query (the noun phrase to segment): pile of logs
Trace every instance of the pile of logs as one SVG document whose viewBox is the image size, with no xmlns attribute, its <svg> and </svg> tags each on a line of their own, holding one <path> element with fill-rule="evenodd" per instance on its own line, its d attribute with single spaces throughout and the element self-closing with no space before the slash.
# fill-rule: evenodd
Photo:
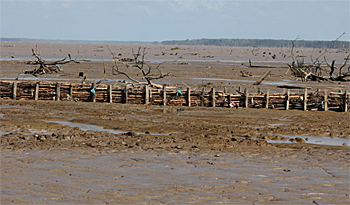
<svg viewBox="0 0 350 205">
<path fill-rule="evenodd" d="M 16 81 L 0 81 L 0 99 L 29 100 L 52 100 L 93 102 L 121 103 L 178 106 L 194 106 L 217 107 L 229 107 L 233 104 L 238 107 L 251 108 L 281 109 L 286 110 L 293 109 L 302 110 L 343 111 L 348 112 L 349 102 L 349 98 L 348 91 L 331 91 L 327 90 L 321 91 L 319 90 L 311 92 L 306 88 L 289 87 L 281 93 L 270 93 L 268 89 L 265 94 L 259 93 L 248 93 L 247 91 L 241 92 L 238 90 L 234 93 L 227 92 L 227 90 L 221 91 L 216 91 L 214 87 L 209 90 L 192 90 L 189 88 L 182 90 L 170 89 L 165 86 L 161 89 L 152 88 L 146 85 L 137 87 L 130 87 L 126 85 L 110 85 L 93 83 L 89 84 L 83 83 L 77 84 L 50 82 Z"/>
</svg>

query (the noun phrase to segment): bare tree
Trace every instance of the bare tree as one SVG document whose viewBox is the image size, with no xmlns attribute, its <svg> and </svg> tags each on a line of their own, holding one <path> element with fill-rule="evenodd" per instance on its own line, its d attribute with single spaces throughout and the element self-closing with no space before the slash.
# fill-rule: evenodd
<svg viewBox="0 0 350 205">
<path fill-rule="evenodd" d="M 112 74 L 115 75 L 123 75 L 133 83 L 138 84 L 143 84 L 158 88 L 162 87 L 161 85 L 153 83 L 152 81 L 154 80 L 161 79 L 167 76 L 171 73 L 162 73 L 160 69 L 159 70 L 160 65 L 164 63 L 160 63 L 154 67 L 149 64 L 145 61 L 145 57 L 147 53 L 146 51 L 146 47 L 142 48 L 143 47 L 139 47 L 136 53 L 135 53 L 133 49 L 132 52 L 133 58 L 124 60 L 122 59 L 116 60 L 119 58 L 116 58 L 114 53 L 112 52 L 108 46 L 107 47 L 113 57 L 113 60 L 114 64 L 112 68 Z M 135 68 L 140 72 L 141 76 L 142 76 L 140 80 L 135 78 L 130 75 L 127 71 L 127 70 L 132 68 Z M 141 80 L 144 80 L 143 83 Z M 122 69 L 121 65 L 123 65 Z"/>
<path fill-rule="evenodd" d="M 288 65 L 293 75 L 302 79 L 302 81 L 310 80 L 315 81 L 350 81 L 349 76 L 350 78 L 350 66 L 348 63 L 350 54 L 343 60 L 345 60 L 341 67 L 335 67 L 335 60 L 333 60 L 331 64 L 329 64 L 325 55 L 328 51 L 327 49 L 319 53 L 321 53 L 314 61 L 311 55 L 312 64 L 305 64 L 304 60 L 305 56 L 304 55 L 300 56 L 294 54 L 295 41 L 299 38 L 296 38 L 293 42 L 292 40 L 291 56 L 293 60 L 291 64 Z M 332 42 L 332 47 L 337 40 L 345 34 L 344 33 Z M 334 75 L 336 70 L 338 70 L 338 75 Z M 323 56 L 324 61 L 320 61 L 322 56 Z M 347 72 L 342 70 L 347 67 Z"/>
<path fill-rule="evenodd" d="M 36 58 L 36 60 L 32 61 L 26 61 L 26 64 L 37 65 L 39 65 L 39 68 L 31 70 L 27 70 L 23 72 L 26 74 L 31 74 L 35 76 L 55 73 L 62 72 L 62 67 L 61 69 L 60 65 L 70 63 L 72 62 L 77 63 L 81 63 L 77 61 L 72 59 L 70 54 L 68 54 L 68 56 L 69 60 L 65 60 L 68 58 L 64 58 L 60 60 L 54 61 L 47 61 L 43 60 L 39 54 L 32 48 L 32 53 Z"/>
</svg>

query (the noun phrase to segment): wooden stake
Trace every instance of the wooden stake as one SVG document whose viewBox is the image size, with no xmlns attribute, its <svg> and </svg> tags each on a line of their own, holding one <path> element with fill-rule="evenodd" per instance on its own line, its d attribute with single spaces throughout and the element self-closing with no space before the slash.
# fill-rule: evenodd
<svg viewBox="0 0 350 205">
<path fill-rule="evenodd" d="M 92 83 L 91 90 L 90 89 L 91 102 L 96 102 L 96 96 L 95 83 Z"/>
<path fill-rule="evenodd" d="M 305 88 L 304 91 L 304 103 L 303 110 L 306 111 L 307 111 L 307 100 L 308 95 L 307 91 L 308 93 L 307 88 Z"/>
<path fill-rule="evenodd" d="M 124 103 L 127 104 L 128 102 L 128 85 L 125 85 L 124 92 Z"/>
<path fill-rule="evenodd" d="M 112 91 L 112 85 L 108 85 L 107 91 L 108 93 L 108 102 L 111 103 L 113 102 Z"/>
<path fill-rule="evenodd" d="M 245 91 L 244 94 L 244 106 L 245 108 L 249 108 L 248 99 L 249 94 L 248 93 L 247 89 L 243 90 Z"/>
<path fill-rule="evenodd" d="M 344 96 L 344 112 L 348 112 L 348 91 L 345 91 Z"/>
<path fill-rule="evenodd" d="M 191 105 L 191 92 L 190 87 L 187 87 L 187 104 L 189 108 Z"/>
<path fill-rule="evenodd" d="M 215 93 L 215 88 L 213 88 L 211 89 L 212 99 L 212 107 L 215 107 L 215 100 L 216 102 Z"/>
<path fill-rule="evenodd" d="M 71 83 L 69 86 L 69 95 L 71 100 L 73 100 L 73 86 Z"/>
<path fill-rule="evenodd" d="M 35 85 L 34 101 L 35 99 L 37 102 L 39 95 L 39 84 L 41 83 L 37 82 Z"/>
<path fill-rule="evenodd" d="M 145 99 L 144 97 L 145 101 L 144 101 L 146 105 L 149 104 L 149 100 L 150 94 L 149 93 L 150 89 L 149 91 L 149 86 L 147 85 L 146 84 L 144 89 L 145 89 L 144 93 L 145 91 Z"/>
<path fill-rule="evenodd" d="M 267 90 L 267 92 L 265 96 L 265 108 L 268 109 L 269 107 L 269 96 L 270 90 Z"/>
<path fill-rule="evenodd" d="M 166 86 L 164 83 L 163 88 L 163 106 L 166 106 Z"/>
<path fill-rule="evenodd" d="M 323 99 L 324 105 L 324 111 L 328 111 L 328 92 L 326 89 L 324 92 L 324 101 Z"/>
<path fill-rule="evenodd" d="M 58 83 L 56 83 L 56 96 L 55 97 L 56 101 L 60 101 L 60 84 Z"/>
<path fill-rule="evenodd" d="M 17 95 L 16 97 L 17 93 L 17 82 L 13 82 L 12 87 L 12 99 L 15 100 L 16 100 L 16 99 Z"/>
<path fill-rule="evenodd" d="M 290 98 L 290 89 L 287 89 L 286 102 L 286 110 L 289 110 Z"/>
<path fill-rule="evenodd" d="M 228 101 L 229 105 L 232 103 L 232 99 L 231 92 L 230 93 L 231 89 L 229 89 L 228 97 Z"/>
<path fill-rule="evenodd" d="M 205 88 L 202 88 L 201 102 L 201 106 L 205 106 L 205 98 L 204 100 L 205 92 Z"/>
</svg>

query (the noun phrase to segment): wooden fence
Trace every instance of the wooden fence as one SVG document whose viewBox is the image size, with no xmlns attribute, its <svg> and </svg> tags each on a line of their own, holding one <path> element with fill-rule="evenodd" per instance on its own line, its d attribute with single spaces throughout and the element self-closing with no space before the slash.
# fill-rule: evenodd
<svg viewBox="0 0 350 205">
<path fill-rule="evenodd" d="M 188 88 L 185 90 L 179 90 L 165 87 L 164 85 L 162 89 L 156 89 L 145 86 L 136 87 L 116 85 L 97 84 L 95 83 L 89 84 L 75 83 L 77 84 L 52 82 L 14 81 L 0 81 L 0 99 L 29 100 L 81 101 L 86 102 L 126 103 L 135 104 L 142 104 L 170 106 L 195 106 L 218 107 L 229 107 L 233 103 L 239 107 L 252 108 L 282 109 L 287 110 L 291 109 L 304 110 L 337 111 L 348 112 L 349 102 L 349 98 L 348 91 L 340 91 L 322 90 L 312 91 L 308 88 L 298 89 L 285 89 L 280 93 L 270 93 L 268 89 L 266 93 L 252 93 L 236 91 L 232 93 L 226 89 L 223 91 L 216 91 L 215 88 L 198 90 L 192 90 Z"/>
</svg>

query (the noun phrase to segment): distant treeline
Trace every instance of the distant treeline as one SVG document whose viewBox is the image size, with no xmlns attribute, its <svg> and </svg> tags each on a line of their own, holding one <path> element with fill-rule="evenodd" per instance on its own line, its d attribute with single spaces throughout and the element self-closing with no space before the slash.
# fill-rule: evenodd
<svg viewBox="0 0 350 205">
<path fill-rule="evenodd" d="M 152 42 L 148 41 L 114 41 L 92 40 L 70 40 L 48 39 L 41 39 L 19 38 L 0 38 L 0 41 L 25 42 L 49 42 L 72 43 L 88 43 L 111 44 L 140 44 L 149 45 L 153 44 L 172 45 L 196 45 L 219 46 L 246 47 L 292 47 L 292 40 L 285 40 L 263 39 L 207 39 L 177 40 L 169 40 L 160 42 L 156 41 Z M 298 40 L 294 43 L 296 47 L 324 48 L 349 49 L 350 43 L 349 41 L 314 41 Z"/>
<path fill-rule="evenodd" d="M 191 40 L 187 39 L 188 40 L 172 40 L 162 41 L 161 44 L 168 45 L 205 45 L 216 46 L 249 47 L 291 47 L 293 40 L 285 40 L 263 39 L 195 39 Z M 346 41 L 317 41 L 297 40 L 295 43 L 295 47 L 299 47 L 322 48 L 328 48 L 345 49 L 349 49 L 350 42 Z"/>
<path fill-rule="evenodd" d="M 40 42 L 59 43 L 87 43 L 106 44 L 144 44 L 148 45 L 152 44 L 152 42 L 142 41 L 112 41 L 86 40 L 69 40 L 51 39 L 40 39 L 22 38 L 0 38 L 0 41 L 20 42 Z"/>
</svg>

